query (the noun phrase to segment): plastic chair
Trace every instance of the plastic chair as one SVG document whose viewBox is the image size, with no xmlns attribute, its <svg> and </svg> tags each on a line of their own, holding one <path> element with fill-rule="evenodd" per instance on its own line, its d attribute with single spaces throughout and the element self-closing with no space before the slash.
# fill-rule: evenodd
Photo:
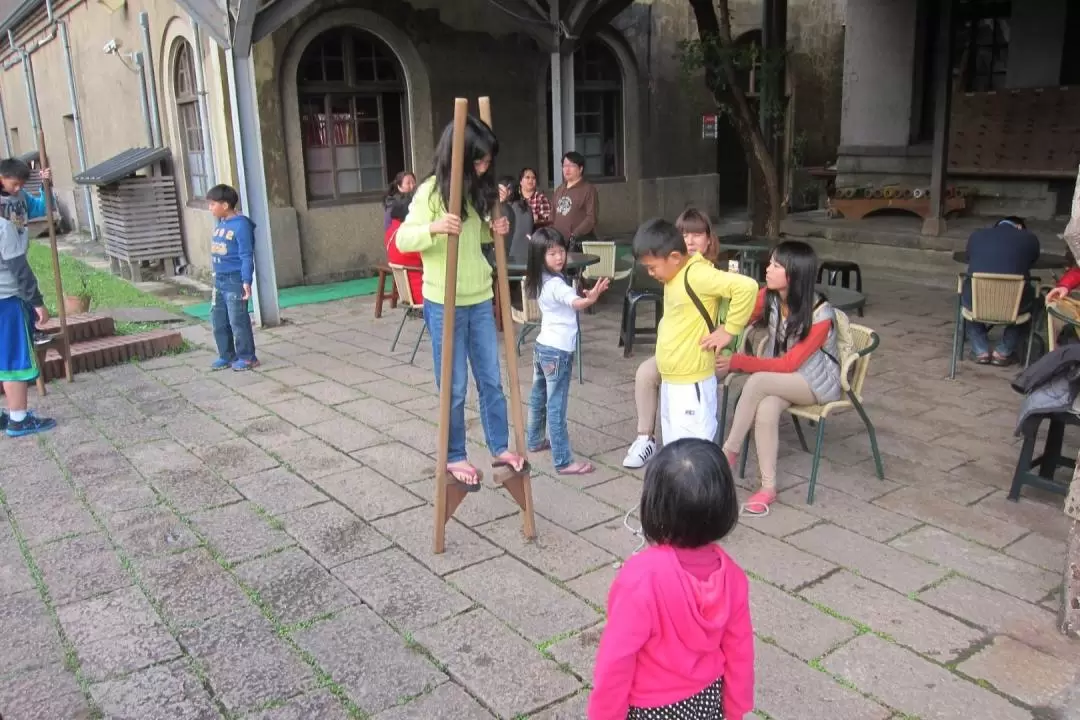
<svg viewBox="0 0 1080 720">
<path fill-rule="evenodd" d="M 801 446 L 805 451 L 810 452 L 799 419 L 804 419 L 817 426 L 817 432 L 808 491 L 807 504 L 813 504 L 817 477 L 823 446 L 826 421 L 831 414 L 853 408 L 860 416 L 868 432 L 878 478 L 884 480 L 883 465 L 876 438 L 876 431 L 862 404 L 863 390 L 869 367 L 870 357 L 880 344 L 880 336 L 870 328 L 852 323 L 848 325 L 853 345 L 841 358 L 841 384 L 844 395 L 839 400 L 819 405 L 791 406 L 786 411 L 792 418 Z M 743 444 L 740 460 L 739 475 L 744 478 L 749 444 L 749 434 Z M 722 402 L 725 415 L 729 392 L 730 383 L 725 381 Z M 767 338 L 760 342 L 757 349 L 759 354 Z"/>
<path fill-rule="evenodd" d="M 403 315 L 390 349 L 393 354 L 406 321 L 411 317 L 419 318 L 422 322 L 420 331 L 417 336 L 410 358 L 409 363 L 413 364 L 419 345 L 426 330 L 426 322 L 423 322 L 423 303 L 422 298 L 418 303 L 412 296 L 408 276 L 408 271 L 422 272 L 422 268 L 390 264 L 389 267 L 393 274 L 393 280 L 397 289 L 398 301 L 404 310 Z"/>
<path fill-rule="evenodd" d="M 616 253 L 617 247 L 614 242 L 606 241 L 587 241 L 582 243 L 582 252 L 600 257 L 600 262 L 584 268 L 582 275 L 584 279 L 593 281 L 608 277 L 612 282 L 627 278 L 633 271 L 633 267 L 626 268 L 620 271 L 616 267 Z"/>
<path fill-rule="evenodd" d="M 1020 312 L 1024 289 L 1030 283 L 1038 283 L 1038 278 L 1026 278 L 1021 275 L 982 273 L 958 274 L 955 328 L 949 378 L 954 380 L 958 361 L 964 352 L 966 322 L 976 322 L 997 326 L 1025 325 L 1033 319 L 1031 312 Z M 972 306 L 970 310 L 963 306 L 963 282 L 970 277 Z M 1030 362 L 1034 332 L 1029 330 L 1024 366 Z"/>
<path fill-rule="evenodd" d="M 629 358 L 632 353 L 634 338 L 640 334 L 655 339 L 660 320 L 663 315 L 663 285 L 649 276 L 645 267 L 638 262 L 631 269 L 630 282 L 624 297 L 620 330 L 619 346 L 624 348 L 624 357 Z M 655 325 L 651 328 L 638 328 L 636 322 L 637 307 L 640 302 L 652 302 L 655 309 Z"/>
</svg>

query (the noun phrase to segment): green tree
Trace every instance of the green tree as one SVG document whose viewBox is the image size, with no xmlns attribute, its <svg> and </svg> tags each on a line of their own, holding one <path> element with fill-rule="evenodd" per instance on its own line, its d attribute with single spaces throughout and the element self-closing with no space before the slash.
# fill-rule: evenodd
<svg viewBox="0 0 1080 720">
<path fill-rule="evenodd" d="M 704 71 L 705 81 L 719 108 L 732 124 L 740 140 L 756 191 L 751 211 L 754 233 L 775 238 L 779 236 L 783 202 L 777 165 L 761 127 L 759 110 L 748 96 L 747 80 L 753 67 L 757 69 L 759 100 L 768 118 L 773 119 L 784 116 L 783 70 L 785 58 L 785 50 L 766 51 L 754 46 L 737 46 L 732 39 L 729 0 L 689 0 L 694 13 L 699 37 L 680 43 L 680 59 L 686 72 Z"/>
</svg>

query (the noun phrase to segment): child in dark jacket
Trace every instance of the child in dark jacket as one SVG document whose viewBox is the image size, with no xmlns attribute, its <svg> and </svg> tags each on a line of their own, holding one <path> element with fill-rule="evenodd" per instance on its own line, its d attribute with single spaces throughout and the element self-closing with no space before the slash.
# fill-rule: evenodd
<svg viewBox="0 0 1080 720">
<path fill-rule="evenodd" d="M 212 187 L 207 195 L 210 211 L 219 221 L 212 235 L 211 248 L 212 266 L 214 270 L 214 291 L 211 312 L 212 327 L 219 356 L 212 364 L 212 369 L 218 370 L 230 367 L 236 371 L 248 371 L 258 366 L 251 321 L 247 309 L 252 290 L 254 267 L 254 222 L 236 210 L 240 198 L 234 188 L 225 184 Z"/>
</svg>

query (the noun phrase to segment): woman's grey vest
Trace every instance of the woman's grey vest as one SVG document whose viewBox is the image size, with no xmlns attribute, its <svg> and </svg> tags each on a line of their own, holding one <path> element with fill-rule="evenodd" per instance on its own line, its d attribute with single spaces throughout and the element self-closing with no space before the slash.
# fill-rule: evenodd
<svg viewBox="0 0 1080 720">
<path fill-rule="evenodd" d="M 835 322 L 835 311 L 829 303 L 823 301 L 813 311 L 812 324 L 829 321 L 831 325 L 827 339 L 822 348 L 811 355 L 796 371 L 806 379 L 818 403 L 822 404 L 838 400 L 842 395 L 842 388 L 840 380 L 840 359 Z M 769 335 L 763 353 L 765 357 L 776 357 L 775 349 L 777 344 L 776 338 L 783 337 L 787 320 L 782 321 L 778 297 L 772 294 L 768 310 L 769 326 Z"/>
</svg>

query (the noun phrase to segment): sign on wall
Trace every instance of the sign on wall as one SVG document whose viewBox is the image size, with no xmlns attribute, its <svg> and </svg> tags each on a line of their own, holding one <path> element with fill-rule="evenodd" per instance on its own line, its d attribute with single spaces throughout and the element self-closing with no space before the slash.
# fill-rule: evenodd
<svg viewBox="0 0 1080 720">
<path fill-rule="evenodd" d="M 714 140 L 718 138 L 718 115 L 715 113 L 703 113 L 702 118 L 702 139 L 710 140 Z"/>
</svg>

